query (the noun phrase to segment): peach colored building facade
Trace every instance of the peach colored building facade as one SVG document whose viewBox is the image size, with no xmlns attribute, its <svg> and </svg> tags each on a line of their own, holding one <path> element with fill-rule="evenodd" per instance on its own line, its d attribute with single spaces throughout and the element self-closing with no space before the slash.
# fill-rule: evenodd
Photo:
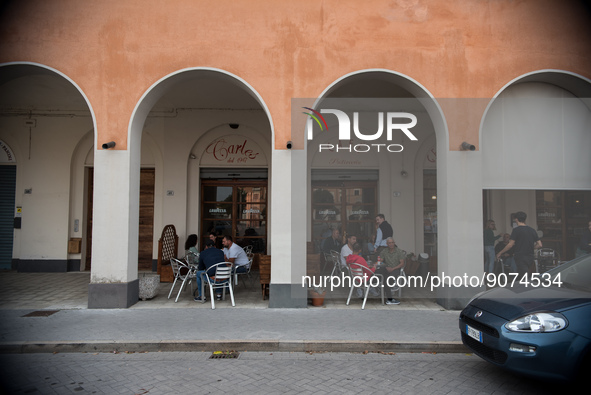
<svg viewBox="0 0 591 395">
<path fill-rule="evenodd" d="M 401 169 L 397 158 L 366 166 L 378 170 L 377 212 L 385 212 L 407 250 L 422 252 L 423 205 L 412 201 L 423 194 L 423 159 L 432 147 L 437 153 L 438 271 L 454 275 L 482 273 L 482 190 L 495 190 L 485 210 L 504 216 L 514 208 L 504 202 L 515 189 L 591 190 L 591 177 L 581 173 L 589 159 L 563 165 L 554 182 L 521 184 L 537 171 L 525 164 L 524 177 L 511 178 L 512 158 L 498 163 L 507 141 L 494 137 L 495 122 L 491 120 L 495 98 L 535 95 L 580 99 L 587 107 L 575 111 L 584 124 L 591 90 L 591 36 L 588 29 L 591 13 L 583 1 L 487 0 L 303 1 L 202 1 L 110 0 L 91 2 L 60 0 L 13 2 L 5 6 L 0 17 L 0 100 L 1 108 L 0 139 L 16 156 L 15 207 L 22 208 L 22 228 L 15 229 L 12 258 L 22 262 L 84 260 L 84 249 L 92 259 L 89 307 L 127 307 L 137 301 L 140 168 L 155 168 L 154 246 L 164 225 L 174 222 L 183 241 L 188 234 L 202 232 L 203 202 L 188 201 L 199 194 L 203 170 L 212 167 L 203 156 L 209 141 L 232 133 L 222 125 L 233 122 L 242 125 L 239 131 L 256 143 L 260 161 L 237 166 L 268 171 L 267 254 L 272 255 L 271 307 L 302 307 L 306 300 L 298 292 L 305 269 L 306 245 L 314 238 L 310 216 L 310 196 L 316 169 L 328 168 L 313 157 L 302 132 L 292 129 L 292 99 L 328 97 L 341 88 L 353 97 L 388 97 L 380 88 L 391 87 L 392 94 L 423 99 L 433 127 L 424 133 L 426 143 L 410 151 L 410 180 L 392 181 Z M 439 294 L 443 306 L 455 307 L 476 291 L 469 289 L 446 289 Z M 565 149 L 590 151 L 589 129 L 582 128 L 561 140 L 572 142 Z M 65 178 L 53 189 L 34 175 L 46 167 Z M 53 153 L 42 153 L 37 143 L 49 134 L 55 133 L 56 146 L 46 145 Z M 82 238 L 82 253 L 66 254 L 68 239 Z M 92 202 L 92 245 L 85 245 L 88 206 Z M 93 166 L 93 200 L 87 199 L 89 177 L 81 169 Z M 525 192 L 515 199 L 530 205 L 533 195 Z M 475 151 L 461 151 L 462 141 L 475 145 Z M 47 244 L 45 251 L 30 251 L 35 243 Z M 44 240 L 44 232 L 54 232 L 58 240 Z M 52 156 L 63 151 L 66 157 L 59 164 Z M 402 200 L 390 202 L 395 191 L 402 191 Z M 48 200 L 53 214 L 41 210 Z M 101 145 L 113 141 L 115 148 L 103 149 Z M 503 179 L 493 177 L 503 165 Z M 557 163 L 571 156 L 562 152 Z M 538 159 L 528 154 L 525 163 Z M 487 151 L 485 140 L 496 149 Z M 535 218 L 535 204 L 528 209 Z"/>
</svg>

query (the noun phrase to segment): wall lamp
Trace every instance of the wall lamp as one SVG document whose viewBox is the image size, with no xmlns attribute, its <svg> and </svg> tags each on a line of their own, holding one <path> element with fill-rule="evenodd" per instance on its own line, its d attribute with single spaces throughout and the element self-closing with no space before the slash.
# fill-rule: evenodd
<svg viewBox="0 0 591 395">
<path fill-rule="evenodd" d="M 102 145 L 102 149 L 107 149 L 114 148 L 116 144 L 114 141 L 111 141 Z"/>
<path fill-rule="evenodd" d="M 462 142 L 461 146 L 461 150 L 472 151 L 476 150 L 475 149 L 475 146 L 467 142 Z"/>
<path fill-rule="evenodd" d="M 286 145 L 286 147 L 288 150 L 292 149 L 292 141 L 288 141 Z"/>
<path fill-rule="evenodd" d="M 237 123 L 230 123 L 229 125 L 232 129 L 236 129 L 239 128 L 240 125 Z"/>
</svg>

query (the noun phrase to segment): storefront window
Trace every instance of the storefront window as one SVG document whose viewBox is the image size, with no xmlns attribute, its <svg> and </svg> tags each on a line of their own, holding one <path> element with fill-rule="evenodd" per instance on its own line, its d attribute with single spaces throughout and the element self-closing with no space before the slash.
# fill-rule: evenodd
<svg viewBox="0 0 591 395">
<path fill-rule="evenodd" d="M 376 198 L 376 183 L 364 181 L 336 182 L 325 181 L 323 182 L 314 182 L 312 188 L 312 207 L 313 239 L 316 253 L 320 251 L 322 240 L 331 236 L 332 229 L 338 229 L 343 237 L 349 234 L 355 234 L 359 242 L 367 249 L 367 243 L 373 243 L 375 235 L 375 220 L 377 203 Z"/>
<path fill-rule="evenodd" d="M 231 235 L 236 243 L 241 246 L 252 245 L 254 253 L 266 253 L 267 235 L 267 190 L 266 181 L 232 180 L 203 180 L 202 185 L 202 208 L 201 235 L 202 245 L 209 236 L 209 232 L 214 232 L 218 239 L 218 247 L 221 246 L 221 239 L 226 235 Z"/>
<path fill-rule="evenodd" d="M 432 169 L 425 169 L 423 175 L 423 217 L 424 239 L 424 251 L 431 257 L 437 256 L 437 191 L 436 170 Z"/>
<path fill-rule="evenodd" d="M 542 242 L 544 247 L 554 249 L 559 255 L 562 260 L 569 260 L 574 258 L 576 249 L 584 230 L 588 227 L 588 222 L 591 217 L 591 191 L 536 191 L 536 211 L 537 227 L 542 235 Z"/>
</svg>

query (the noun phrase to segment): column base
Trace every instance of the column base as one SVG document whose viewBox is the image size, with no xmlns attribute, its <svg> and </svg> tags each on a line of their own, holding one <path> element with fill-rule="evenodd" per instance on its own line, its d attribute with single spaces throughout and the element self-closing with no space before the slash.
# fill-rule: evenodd
<svg viewBox="0 0 591 395">
<path fill-rule="evenodd" d="M 306 288 L 303 288 L 301 284 L 275 284 L 271 283 L 269 287 L 269 308 L 307 308 L 307 292 Z"/>
<path fill-rule="evenodd" d="M 89 284 L 88 301 L 88 309 L 106 309 L 127 308 L 138 302 L 139 298 L 139 279 L 137 279 L 127 283 L 93 283 Z"/>
</svg>

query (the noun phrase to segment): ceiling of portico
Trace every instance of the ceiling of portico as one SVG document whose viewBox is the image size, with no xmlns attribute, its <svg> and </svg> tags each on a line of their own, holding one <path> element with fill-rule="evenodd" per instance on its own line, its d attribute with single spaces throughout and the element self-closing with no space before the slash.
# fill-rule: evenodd
<svg viewBox="0 0 591 395">
<path fill-rule="evenodd" d="M 71 82 L 54 72 L 40 67 L 28 65 L 16 65 L 0 67 L 0 114 L 39 112 L 88 112 L 88 105 L 78 90 Z"/>
<path fill-rule="evenodd" d="M 194 77 L 185 78 L 171 86 L 160 98 L 153 107 L 153 111 L 165 111 L 173 109 L 222 109 L 245 110 L 261 110 L 261 106 L 253 96 L 253 95 L 246 90 L 244 86 L 240 86 L 234 81 L 228 77 L 219 73 L 213 75 L 208 72 L 194 72 Z"/>
</svg>

